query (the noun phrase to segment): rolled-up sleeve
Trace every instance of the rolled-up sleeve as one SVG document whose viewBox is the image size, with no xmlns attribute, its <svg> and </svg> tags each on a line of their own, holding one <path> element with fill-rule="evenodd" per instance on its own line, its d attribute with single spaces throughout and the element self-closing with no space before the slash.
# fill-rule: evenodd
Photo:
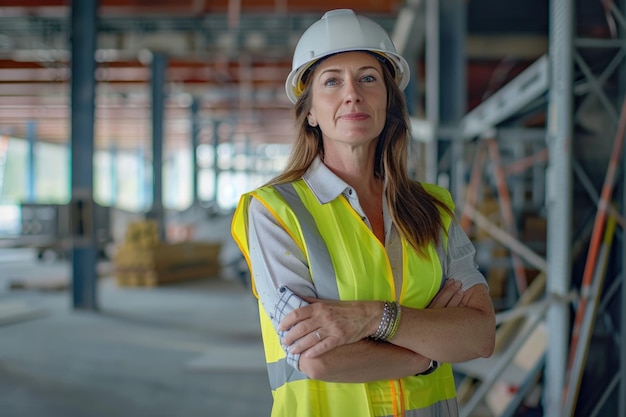
<svg viewBox="0 0 626 417">
<path fill-rule="evenodd" d="M 488 285 L 484 276 L 480 271 L 475 261 L 476 250 L 473 244 L 458 223 L 453 221 L 449 229 L 448 240 L 448 247 L 446 259 L 446 278 L 450 278 L 461 282 L 464 291 L 475 285 L 480 284 Z"/>
<path fill-rule="evenodd" d="M 263 308 L 271 319 L 276 331 L 280 334 L 277 328 L 281 319 L 287 314 L 305 303 L 299 296 L 316 297 L 306 258 L 302 251 L 287 232 L 258 200 L 252 198 L 248 210 L 248 238 L 249 256 L 255 287 Z M 288 362 L 298 370 L 299 355 L 293 355 L 285 350 Z M 292 292 L 296 295 L 286 296 Z M 285 288 L 291 290 L 286 293 Z"/>
</svg>

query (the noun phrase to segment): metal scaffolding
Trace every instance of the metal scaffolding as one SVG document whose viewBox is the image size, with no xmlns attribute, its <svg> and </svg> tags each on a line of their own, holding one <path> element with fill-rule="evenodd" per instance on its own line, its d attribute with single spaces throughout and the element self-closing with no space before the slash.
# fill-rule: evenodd
<svg viewBox="0 0 626 417">
<path fill-rule="evenodd" d="M 576 24 L 576 3 L 569 0 L 550 0 L 549 51 L 511 81 L 459 120 L 457 107 L 442 106 L 443 100 L 464 102 L 465 96 L 449 91 L 451 74 L 440 72 L 441 68 L 453 69 L 460 63 L 459 30 L 449 23 L 463 14 L 460 1 L 425 2 L 426 120 L 412 118 L 412 132 L 415 139 L 426 144 L 425 151 L 429 156 L 438 155 L 442 141 L 451 141 L 455 154 L 454 161 L 463 161 L 473 146 L 475 156 L 468 184 L 464 184 L 462 163 L 450 176 L 450 190 L 466 189 L 462 197 L 453 192 L 461 208 L 461 223 L 467 229 L 471 223 L 509 250 L 517 299 L 498 315 L 497 351 L 493 358 L 455 365 L 455 371 L 467 376 L 459 391 L 462 416 L 470 416 L 486 399 L 500 377 L 516 379 L 517 394 L 494 415 L 513 416 L 525 396 L 541 382 L 543 414 L 547 416 L 602 415 L 626 415 L 626 355 L 625 351 L 626 325 L 623 312 L 626 295 L 621 260 L 626 258 L 624 209 L 626 197 L 623 187 L 626 181 L 622 158 L 624 134 L 626 130 L 626 104 L 621 118 L 618 109 L 626 90 L 623 68 L 626 55 L 626 2 L 602 1 L 610 36 L 590 32 L 592 37 Z M 578 402 L 578 390 L 588 368 L 592 337 L 598 332 L 596 322 L 602 322 L 612 353 L 594 353 L 609 362 L 616 358 L 617 367 L 607 366 L 602 379 L 593 383 L 598 392 L 586 395 Z M 545 257 L 517 235 L 521 212 L 530 208 L 546 216 Z M 479 210 L 479 196 L 485 177 L 493 183 L 500 211 L 500 225 Z M 581 160 L 589 157 L 587 150 L 578 150 L 581 131 L 594 137 L 592 144 L 613 144 L 609 147 L 598 146 L 594 157 L 607 163 L 595 164 L 594 176 Z M 510 127 L 510 121 L 530 109 L 545 114 L 545 128 Z M 528 340 L 535 336 L 541 345 L 523 369 L 509 369 L 517 356 L 523 353 Z M 426 180 L 435 181 L 441 169 L 435 164 L 427 168 Z M 540 272 L 531 283 L 524 274 L 527 268 Z M 598 173 L 605 177 L 601 192 L 596 191 Z M 520 178 L 521 172 L 532 178 L 530 186 Z M 621 259 L 616 259 L 614 247 L 619 245 Z M 599 122 L 589 117 L 591 107 Z M 466 79 L 456 72 L 455 81 Z M 599 166 L 607 168 L 607 172 L 597 172 Z M 582 193 L 589 201 L 577 200 Z M 601 123 L 602 133 L 593 127 Z M 621 225 L 623 233 L 614 232 Z"/>
<path fill-rule="evenodd" d="M 550 5 L 551 26 L 549 36 L 550 80 L 546 139 L 550 156 L 547 171 L 546 205 L 548 226 L 547 235 L 548 277 L 546 290 L 548 294 L 564 296 L 570 288 L 571 278 L 572 207 L 573 203 L 572 184 L 572 149 L 573 127 L 572 113 L 573 83 L 572 46 L 574 35 L 574 4 L 568 0 L 551 0 Z M 568 305 L 561 303 L 554 303 L 547 312 L 548 341 L 547 345 L 544 393 L 544 411 L 546 415 L 560 415 L 562 393 L 564 388 L 569 326 L 570 326 Z"/>
</svg>

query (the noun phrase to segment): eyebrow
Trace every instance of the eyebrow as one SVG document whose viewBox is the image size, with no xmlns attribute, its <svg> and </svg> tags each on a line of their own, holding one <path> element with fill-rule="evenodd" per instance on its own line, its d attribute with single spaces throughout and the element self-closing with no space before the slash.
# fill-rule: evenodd
<svg viewBox="0 0 626 417">
<path fill-rule="evenodd" d="M 380 73 L 382 72 L 379 69 L 374 66 L 367 65 L 362 67 L 358 68 L 358 71 L 361 72 L 368 70 L 374 70 Z M 334 73 L 338 73 L 342 72 L 340 69 L 331 67 L 322 71 L 319 75 L 320 76 L 321 76 L 328 72 Z"/>
</svg>

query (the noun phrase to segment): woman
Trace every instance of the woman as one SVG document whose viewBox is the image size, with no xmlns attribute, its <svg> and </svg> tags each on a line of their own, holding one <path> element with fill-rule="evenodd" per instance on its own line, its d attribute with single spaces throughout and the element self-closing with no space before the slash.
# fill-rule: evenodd
<svg viewBox="0 0 626 417">
<path fill-rule="evenodd" d="M 474 248 L 453 218 L 454 206 L 449 193 L 438 186 L 411 181 L 407 175 L 408 117 L 401 90 L 408 83 L 408 64 L 398 55 L 387 33 L 375 22 L 344 9 L 328 12 L 302 35 L 294 53 L 293 68 L 286 82 L 287 95 L 294 104 L 298 136 L 285 171 L 266 185 L 243 196 L 233 219 L 233 235 L 248 260 L 260 306 L 260 318 L 267 364 L 274 401 L 272 416 L 454 416 L 458 414 L 451 363 L 492 355 L 495 336 L 494 313 L 485 280 L 474 264 Z"/>
</svg>

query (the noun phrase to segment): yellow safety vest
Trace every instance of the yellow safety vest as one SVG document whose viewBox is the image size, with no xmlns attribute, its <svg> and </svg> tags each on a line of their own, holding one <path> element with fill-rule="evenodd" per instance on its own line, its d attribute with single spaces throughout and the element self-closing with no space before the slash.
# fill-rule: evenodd
<svg viewBox="0 0 626 417">
<path fill-rule="evenodd" d="M 299 180 L 291 183 L 263 187 L 242 196 L 233 218 L 232 234 L 247 260 L 249 256 L 247 237 L 247 208 L 251 197 L 257 198 L 286 230 L 302 250 L 307 259 L 313 283 L 319 298 L 343 300 L 396 300 L 396 291 L 391 266 L 384 247 L 343 196 L 321 205 L 305 181 Z M 434 372 L 429 375 L 365 383 L 333 383 L 310 379 L 289 365 L 271 320 L 259 303 L 261 327 L 268 372 L 274 401 L 271 417 L 295 417 L 398 416 L 411 417 L 454 416 L 458 414 L 454 381 L 451 364 L 443 364 Z M 403 276 L 399 301 L 401 305 L 416 308 L 425 308 L 440 289 L 442 277 L 441 263 L 435 247 L 431 243 L 426 250 L 426 257 L 420 255 L 402 238 L 403 258 Z M 435 185 L 423 184 L 425 189 L 453 209 L 453 203 L 448 191 Z M 447 230 L 452 219 L 442 209 L 441 215 Z"/>
</svg>

